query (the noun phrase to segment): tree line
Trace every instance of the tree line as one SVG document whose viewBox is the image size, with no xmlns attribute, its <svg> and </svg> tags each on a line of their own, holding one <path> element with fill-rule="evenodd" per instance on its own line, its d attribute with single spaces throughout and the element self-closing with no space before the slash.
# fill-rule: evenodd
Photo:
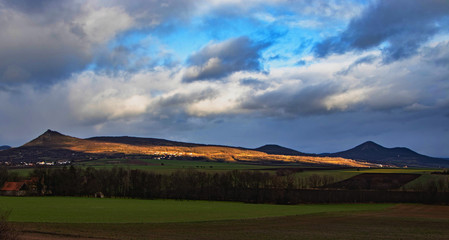
<svg viewBox="0 0 449 240">
<path fill-rule="evenodd" d="M 92 196 L 99 191 L 108 197 L 124 197 L 153 199 L 158 198 L 181 199 L 220 200 L 252 202 L 275 202 L 282 203 L 287 201 L 282 195 L 270 196 L 273 189 L 282 189 L 286 191 L 306 187 L 317 187 L 334 181 L 333 177 L 315 175 L 305 178 L 299 178 L 292 174 L 287 175 L 281 174 L 271 174 L 259 171 L 242 171 L 236 170 L 223 172 L 209 173 L 192 169 L 179 170 L 169 174 L 164 174 L 140 170 L 133 170 L 116 167 L 109 169 L 98 169 L 90 167 L 84 169 L 72 166 L 68 168 L 53 169 L 47 168 L 34 170 L 31 176 L 39 178 L 40 188 L 51 195 L 64 196 Z"/>
<path fill-rule="evenodd" d="M 108 169 L 100 169 L 91 167 L 85 168 L 71 166 L 60 168 L 42 168 L 33 170 L 29 177 L 37 179 L 37 192 L 47 195 L 60 196 L 94 196 L 98 193 L 107 197 L 119 197 L 153 199 L 179 199 L 202 200 L 237 201 L 257 203 L 270 203 L 289 204 L 303 202 L 364 202 L 368 201 L 383 202 L 449 202 L 449 178 L 436 182 L 431 182 L 426 185 L 419 185 L 416 189 L 397 191 L 345 190 L 326 189 L 320 188 L 338 181 L 334 176 L 313 174 L 306 177 L 301 177 L 296 174 L 283 171 L 279 171 L 274 174 L 261 171 L 243 171 L 237 170 L 211 173 L 192 169 L 179 170 L 169 174 L 164 174 L 148 171 L 127 169 L 119 167 Z M 6 169 L 0 169 L 0 185 L 5 181 L 18 178 L 17 174 L 10 174 Z"/>
<path fill-rule="evenodd" d="M 140 170 L 132 170 L 119 167 L 108 169 L 100 169 L 91 167 L 83 168 L 72 166 L 60 168 L 38 168 L 33 170 L 29 177 L 37 179 L 37 192 L 58 196 L 93 196 L 99 192 L 108 197 L 123 197 L 152 199 L 157 198 L 184 199 L 219 200 L 254 202 L 264 202 L 283 203 L 288 201 L 284 195 L 290 190 L 317 187 L 335 182 L 338 180 L 331 176 L 314 174 L 307 177 L 299 177 L 293 173 L 289 174 L 282 172 L 275 174 L 259 171 L 243 171 L 235 170 L 231 171 L 210 173 L 193 169 L 179 170 L 169 174 L 164 174 Z M 0 185 L 5 181 L 17 180 L 18 176 L 3 169 L 0 173 Z M 273 191 L 283 190 L 281 194 L 277 193 L 275 197 Z"/>
</svg>

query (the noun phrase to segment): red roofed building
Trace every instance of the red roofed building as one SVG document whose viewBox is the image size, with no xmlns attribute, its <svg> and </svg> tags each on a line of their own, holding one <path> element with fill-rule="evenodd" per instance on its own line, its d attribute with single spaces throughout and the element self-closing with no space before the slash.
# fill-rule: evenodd
<svg viewBox="0 0 449 240">
<path fill-rule="evenodd" d="M 17 182 L 5 182 L 2 188 L 0 189 L 1 195 L 8 196 L 20 196 L 31 195 L 37 193 L 36 183 L 37 183 L 36 179 L 30 179 L 32 180 L 28 180 Z"/>
</svg>

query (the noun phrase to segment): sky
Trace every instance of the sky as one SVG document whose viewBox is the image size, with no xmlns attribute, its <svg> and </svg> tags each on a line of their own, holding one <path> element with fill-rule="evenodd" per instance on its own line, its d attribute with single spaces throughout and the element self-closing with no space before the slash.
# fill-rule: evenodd
<svg viewBox="0 0 449 240">
<path fill-rule="evenodd" d="M 408 147 L 420 153 L 438 157 L 449 157 L 449 27 L 449 1 L 445 0 L 232 0 L 169 0 L 165 1 L 71 0 L 0 0 L 0 145 L 19 146 L 50 129 L 69 135 L 84 138 L 94 136 L 129 136 L 150 137 L 209 144 L 219 144 L 252 148 L 267 144 L 277 144 L 308 153 L 336 152 L 348 149 L 370 140 L 387 147 Z"/>
</svg>

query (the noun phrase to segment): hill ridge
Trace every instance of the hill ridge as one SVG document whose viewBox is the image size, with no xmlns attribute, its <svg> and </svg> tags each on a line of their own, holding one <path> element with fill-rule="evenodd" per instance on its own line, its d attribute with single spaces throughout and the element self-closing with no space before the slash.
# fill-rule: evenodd
<svg viewBox="0 0 449 240">
<path fill-rule="evenodd" d="M 163 139 L 157 138 L 136 137 L 130 136 L 96 136 L 94 137 L 87 138 L 84 140 L 88 140 L 104 142 L 117 143 L 121 143 L 139 146 L 153 145 L 164 146 L 175 146 L 176 144 L 180 144 L 180 145 L 192 147 L 193 146 L 208 146 L 204 144 L 191 143 L 181 142 Z"/>
<path fill-rule="evenodd" d="M 388 148 L 376 143 L 372 141 L 367 141 L 353 148 L 344 151 L 328 154 L 326 156 L 349 158 L 349 159 L 366 161 L 372 163 L 397 166 L 404 167 L 445 167 L 449 166 L 449 161 L 439 158 L 430 157 L 416 152 L 408 148 L 404 147 L 398 147 Z"/>
<path fill-rule="evenodd" d="M 368 166 L 377 166 L 381 164 L 385 166 L 434 167 L 449 167 L 449 161 L 442 159 L 425 156 L 403 147 L 387 148 L 372 141 L 367 141 L 348 150 L 329 154 L 310 154 L 273 144 L 269 144 L 253 149 L 238 147 L 218 145 L 211 145 L 174 141 L 156 138 L 149 138 L 125 136 L 102 136 L 83 139 L 70 136 L 49 129 L 41 135 L 20 147 L 1 151 L 0 156 L 0 161 L 17 158 L 17 160 L 42 159 L 62 157 L 66 159 L 76 160 L 115 157 L 134 156 L 157 156 L 168 155 L 183 159 L 198 159 L 218 161 L 265 162 L 298 162 L 317 165 Z"/>
<path fill-rule="evenodd" d="M 59 133 L 59 132 L 49 129 L 40 135 L 38 137 L 23 145 L 23 147 L 35 147 L 39 146 L 44 147 L 60 147 L 81 140 L 81 139 L 66 135 Z"/>
<path fill-rule="evenodd" d="M 289 148 L 285 147 L 275 144 L 267 144 L 260 147 L 252 149 L 254 150 L 264 152 L 268 154 L 288 155 L 299 156 L 315 156 L 315 154 L 310 154 L 302 152 Z"/>
<path fill-rule="evenodd" d="M 238 147 L 199 144 L 171 141 L 162 139 L 131 137 L 127 136 L 117 137 L 95 137 L 83 139 L 68 136 L 52 130 L 48 130 L 38 137 L 20 147 L 0 152 L 0 161 L 13 160 L 18 162 L 25 160 L 39 161 L 53 159 L 63 159 L 75 161 L 83 161 L 90 159 L 117 158 L 167 157 L 171 159 L 188 160 L 223 161 L 265 164 L 294 163 L 303 166 L 342 166 L 363 167 L 374 166 L 373 164 L 336 157 L 329 157 L 286 155 L 268 154 L 257 150 Z"/>
</svg>

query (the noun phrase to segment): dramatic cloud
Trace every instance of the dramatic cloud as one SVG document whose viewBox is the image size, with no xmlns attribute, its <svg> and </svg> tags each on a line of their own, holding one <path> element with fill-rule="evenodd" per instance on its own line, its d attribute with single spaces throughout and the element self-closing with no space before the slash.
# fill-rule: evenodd
<svg viewBox="0 0 449 240">
<path fill-rule="evenodd" d="M 246 72 L 235 72 L 219 81 L 210 82 L 206 81 L 185 82 L 183 72 L 162 68 L 157 71 L 147 71 L 136 74 L 124 74 L 111 78 L 106 75 L 94 75 L 90 73 L 86 75 L 87 79 L 81 75 L 77 79 L 76 84 L 68 88 L 79 90 L 70 95 L 83 102 L 73 103 L 74 110 L 84 109 L 78 106 L 100 107 L 92 109 L 92 113 L 107 116 L 102 121 L 119 117 L 125 117 L 124 112 L 133 116 L 133 112 L 128 112 L 117 109 L 113 112 L 107 111 L 108 107 L 97 103 L 109 103 L 121 93 L 120 101 L 125 102 L 134 97 L 137 90 L 139 96 L 146 96 L 147 101 L 139 101 L 143 104 L 147 103 L 146 107 L 142 107 L 138 113 L 157 117 L 172 118 L 181 113 L 185 117 L 206 117 L 239 115 L 243 114 L 281 118 L 293 118 L 314 115 L 329 115 L 337 112 L 360 111 L 417 111 L 432 108 L 445 108 L 442 104 L 448 99 L 443 90 L 448 85 L 440 78 L 449 74 L 447 69 L 435 72 L 435 62 L 423 63 L 429 54 L 442 46 L 436 45 L 434 50 L 425 47 L 420 56 L 405 61 L 387 65 L 380 64 L 379 51 L 360 58 L 355 55 L 346 55 L 330 57 L 327 61 L 307 67 L 303 66 L 280 69 L 268 73 Z M 435 83 L 444 88 L 428 96 L 428 91 L 432 90 Z M 352 69 L 341 76 L 340 71 L 348 68 Z M 78 116 L 84 116 L 88 112 L 78 112 Z"/>
<path fill-rule="evenodd" d="M 416 1 L 358 0 L 297 0 L 200 1 L 186 0 L 152 1 L 130 0 L 58 1 L 0 0 L 0 145 L 20 145 L 49 128 L 80 137 L 99 135 L 128 135 L 165 138 L 204 143 L 225 144 L 252 147 L 268 143 L 276 143 L 307 152 L 336 151 L 348 148 L 367 140 L 373 140 L 390 147 L 408 146 L 432 155 L 449 157 L 449 128 L 447 124 L 449 113 L 449 31 L 445 28 L 449 23 L 449 3 L 445 0 Z"/>
<path fill-rule="evenodd" d="M 370 5 L 361 15 L 352 19 L 347 28 L 340 34 L 336 36 L 327 38 L 315 45 L 314 52 L 317 57 L 325 57 L 333 53 L 340 54 L 349 51 L 361 51 L 377 47 L 381 48 L 383 51 L 384 62 L 391 62 L 400 59 L 409 57 L 415 54 L 420 46 L 436 34 L 442 31 L 447 31 L 448 18 L 449 12 L 449 2 L 442 0 L 417 0 L 413 1 L 403 0 L 393 1 L 383 0 L 379 0 Z"/>
<path fill-rule="evenodd" d="M 383 66 L 379 57 L 374 53 L 360 58 L 348 55 L 330 57 L 327 61 L 307 67 L 297 67 L 284 70 L 280 72 L 274 72 L 267 76 L 266 86 L 262 89 L 254 88 L 242 98 L 241 108 L 260 114 L 262 113 L 268 116 L 294 118 L 299 116 L 320 115 L 326 115 L 338 112 L 369 111 L 418 111 L 428 109 L 445 109 L 444 104 L 449 98 L 443 93 L 449 86 L 447 82 L 448 70 L 435 68 L 433 62 L 423 64 L 427 56 L 411 58 L 405 61 Z M 424 53 L 429 54 L 442 46 L 438 45 L 435 50 L 423 49 Z M 441 86 L 439 90 L 435 89 L 435 85 Z M 343 75 L 339 68 L 345 69 Z M 432 95 L 427 94 L 431 91 Z"/>
<path fill-rule="evenodd" d="M 44 84 L 67 77 L 74 72 L 82 70 L 90 63 L 97 48 L 106 43 L 112 38 L 132 25 L 133 21 L 129 15 L 118 7 L 105 7 L 90 5 L 80 5 L 74 2 L 52 4 L 49 0 L 28 5 L 26 1 L 14 2 L 14 6 L 9 6 L 10 1 L 0 2 L 0 23 L 2 30 L 0 37 L 0 83 L 8 84 L 33 82 Z"/>
<path fill-rule="evenodd" d="M 247 37 L 239 37 L 219 43 L 211 43 L 189 57 L 188 61 L 189 65 L 184 76 L 184 81 L 189 82 L 200 80 L 213 80 L 227 76 L 236 71 L 261 71 L 262 67 L 259 58 L 261 57 L 260 52 L 270 44 L 266 43 L 257 43 L 251 40 Z"/>
</svg>

